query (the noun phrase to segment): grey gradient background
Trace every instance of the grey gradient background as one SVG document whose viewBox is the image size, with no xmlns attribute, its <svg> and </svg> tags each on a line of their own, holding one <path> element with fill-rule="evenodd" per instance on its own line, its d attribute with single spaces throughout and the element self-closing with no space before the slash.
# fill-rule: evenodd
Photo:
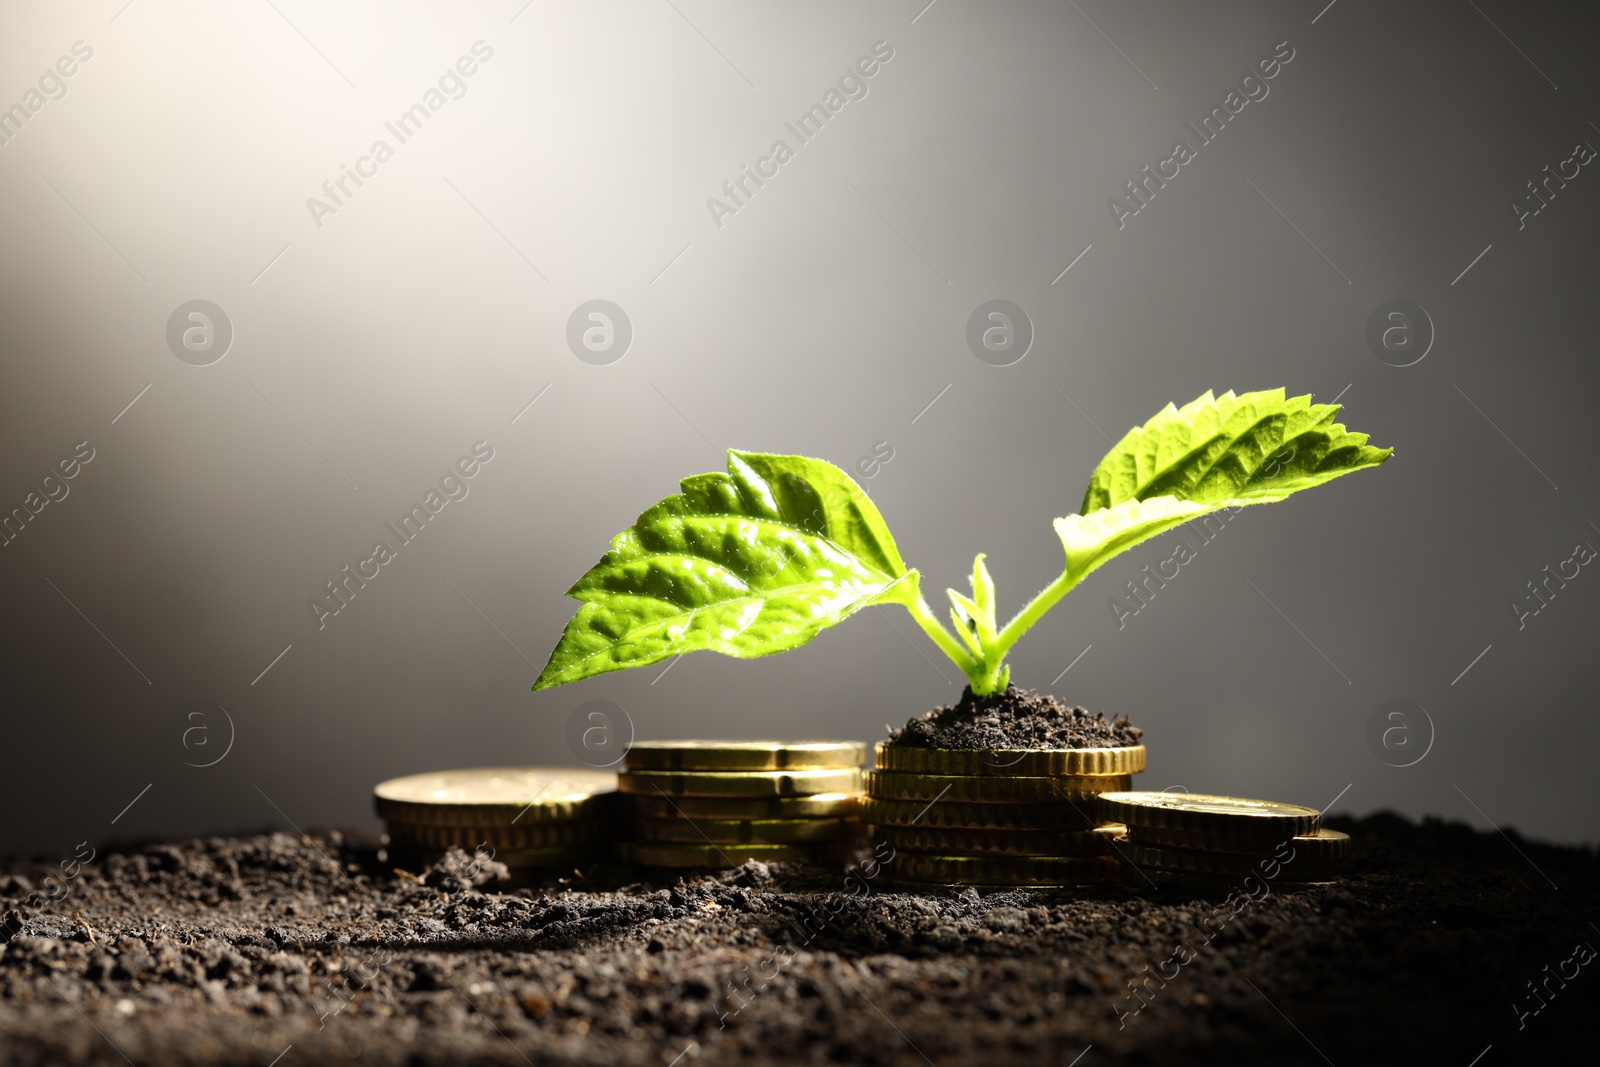
<svg viewBox="0 0 1600 1067">
<path fill-rule="evenodd" d="M 705 654 L 534 695 L 528 687 L 574 605 L 560 593 L 638 513 L 731 446 L 819 455 L 849 468 L 885 440 L 895 457 L 866 483 L 932 594 L 964 582 L 974 552 L 987 551 L 1006 615 L 1060 570 L 1050 518 L 1074 510 L 1105 438 L 1205 389 L 1285 387 L 1345 403 L 1345 421 L 1398 451 L 1390 465 L 1239 518 L 1120 632 L 1106 600 L 1176 540 L 1163 537 L 1110 564 L 1058 607 L 1015 651 L 1014 679 L 1145 726 L 1152 760 L 1140 783 L 1445 816 L 1571 842 L 1599 836 L 1593 711 L 1600 576 L 1587 569 L 1520 632 L 1508 601 L 1599 524 L 1593 295 L 1600 178 L 1588 168 L 1519 231 L 1509 201 L 1581 139 L 1600 144 L 1592 7 L 1453 2 L 858 4 L 404 4 L 8 3 L 0 14 L 0 102 L 13 103 L 78 39 L 95 54 L 0 152 L 1 506 L 18 507 L 55 461 L 86 439 L 97 456 L 0 554 L 6 731 L 0 847 L 69 853 L 72 843 L 262 826 L 375 825 L 367 799 L 376 780 L 426 769 L 508 762 L 569 763 L 566 719 L 586 699 L 624 707 L 639 736 L 881 736 L 882 727 L 959 696 L 958 676 L 902 613 L 865 612 L 795 653 L 751 662 Z M 496 457 L 392 565 L 320 631 L 306 603 L 480 439 Z M 1297 55 L 1215 142 L 1119 231 L 1105 201 L 1283 40 Z M 705 203 L 881 39 L 895 50 L 869 87 L 720 229 Z M 305 203 L 479 39 L 494 56 L 336 215 L 314 225 Z M 1417 366 L 1386 366 L 1363 341 L 1371 310 L 1401 296 L 1428 309 L 1438 340 Z M 963 341 L 968 313 L 993 297 L 1024 307 L 1037 340 L 1016 366 L 985 366 Z M 224 307 L 236 337 L 220 363 L 190 367 L 166 349 L 168 314 L 196 297 Z M 1437 733 L 1425 760 L 1395 769 L 1368 749 L 1367 719 L 1393 698 L 1424 706 Z M 627 310 L 635 339 L 621 362 L 592 367 L 566 349 L 568 314 L 597 297 Z M 225 759 L 226 721 L 185 737 L 193 700 L 225 707 L 235 732 Z"/>
</svg>

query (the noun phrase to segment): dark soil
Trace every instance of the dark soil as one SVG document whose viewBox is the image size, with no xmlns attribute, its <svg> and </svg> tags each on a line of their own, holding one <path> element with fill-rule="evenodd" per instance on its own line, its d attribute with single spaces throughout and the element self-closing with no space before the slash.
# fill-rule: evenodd
<svg viewBox="0 0 1600 1067">
<path fill-rule="evenodd" d="M 1131 725 L 1126 715 L 1107 720 L 1102 712 L 1091 713 L 1083 707 L 1068 707 L 1053 696 L 1010 686 L 1002 693 L 976 698 L 968 686 L 959 703 L 939 708 L 908 721 L 901 730 L 890 733 L 890 743 L 909 747 L 971 749 L 1064 749 L 1131 746 L 1139 744 L 1143 731 Z"/>
<path fill-rule="evenodd" d="M 1556 1057 L 1586 1035 L 1600 989 L 1600 963 L 1579 964 L 1578 944 L 1600 945 L 1600 866 L 1594 851 L 1551 847 L 1449 824 L 1384 816 L 1329 822 L 1353 834 L 1359 847 L 1344 884 L 1289 893 L 1269 886 L 1256 903 L 1166 891 L 1142 899 L 1112 888 L 925 897 L 893 894 L 830 870 L 753 866 L 712 876 L 651 882 L 626 869 L 599 865 L 564 884 L 497 893 L 496 867 L 462 858 L 417 880 L 392 874 L 371 845 L 334 833 L 301 839 L 281 834 L 163 844 L 99 856 L 67 883 L 66 896 L 0 927 L 0 1064 L 139 1064 L 532 1064 L 853 1063 L 890 1064 L 1304 1064 L 1437 1063 L 1486 1067 Z M 0 910 L 34 894 L 48 868 L 11 863 L 0 876 Z M 1127 984 L 1159 972 L 1144 987 L 1144 1009 Z"/>
</svg>

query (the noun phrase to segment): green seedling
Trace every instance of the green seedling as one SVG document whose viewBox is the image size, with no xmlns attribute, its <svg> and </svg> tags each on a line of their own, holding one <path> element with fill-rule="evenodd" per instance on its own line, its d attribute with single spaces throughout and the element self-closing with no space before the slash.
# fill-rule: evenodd
<svg viewBox="0 0 1600 1067">
<path fill-rule="evenodd" d="M 1009 683 L 1008 650 L 1059 600 L 1105 562 L 1154 536 L 1213 511 L 1282 500 L 1290 494 L 1383 462 L 1392 454 L 1333 421 L 1340 408 L 1275 390 L 1216 397 L 1209 392 L 1180 409 L 1170 405 L 1113 447 L 1092 473 L 1079 513 L 1053 520 L 1065 552 L 1064 571 L 1003 625 L 998 622 L 996 587 L 980 553 L 974 561 L 970 595 L 949 589 L 951 632 L 921 595 L 919 571 L 907 567 L 881 514 L 865 492 L 840 468 L 812 457 L 729 451 L 727 472 L 695 475 L 612 540 L 611 549 L 566 594 L 582 602 L 533 687 L 538 690 L 703 649 L 745 659 L 787 651 L 870 605 L 900 604 L 967 677 L 976 696 L 1002 692 Z"/>
</svg>

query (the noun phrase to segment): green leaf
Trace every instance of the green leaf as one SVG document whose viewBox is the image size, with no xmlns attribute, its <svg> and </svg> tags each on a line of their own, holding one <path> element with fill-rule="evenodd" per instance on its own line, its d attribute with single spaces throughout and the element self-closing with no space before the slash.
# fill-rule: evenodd
<svg viewBox="0 0 1600 1067">
<path fill-rule="evenodd" d="M 1294 492 L 1385 461 L 1393 451 L 1369 446 L 1367 435 L 1349 432 L 1334 420 L 1338 406 L 1312 404 L 1308 395 L 1286 399 L 1282 388 L 1236 396 L 1231 391 L 1215 398 L 1210 391 L 1180 409 L 1170 404 L 1143 426 L 1132 429 L 1103 459 L 1091 476 L 1081 510 L 1084 515 L 1130 501 L 1167 496 L 1216 505 L 1276 502 Z"/>
<path fill-rule="evenodd" d="M 1338 407 L 1311 404 L 1308 396 L 1287 399 L 1280 389 L 1235 396 L 1231 391 L 1218 398 L 1209 392 L 1179 410 L 1170 404 L 1142 427 L 1134 428 L 1111 450 L 1092 474 L 1080 514 L 1053 520 L 1067 557 L 1063 573 L 1019 611 L 1000 632 L 996 647 L 1002 656 L 1037 621 L 1088 574 L 1119 553 L 1184 522 L 1215 511 L 1280 500 L 1297 491 L 1385 461 L 1393 451 L 1369 446 L 1367 435 L 1352 433 L 1333 421 Z"/>
<path fill-rule="evenodd" d="M 994 582 L 985 564 L 985 554 L 979 553 L 975 558 L 971 583 L 973 591 L 973 599 L 982 610 L 993 620 L 996 611 L 997 603 Z"/>
<path fill-rule="evenodd" d="M 730 451 L 730 474 L 736 457 L 769 486 L 774 505 L 791 514 L 805 514 L 809 529 L 818 531 L 880 573 L 898 578 L 908 572 L 883 517 L 864 490 L 842 470 L 827 462 L 802 456 Z"/>
<path fill-rule="evenodd" d="M 965 645 L 972 654 L 975 660 L 981 660 L 984 654 L 984 650 L 978 639 L 975 623 L 958 605 L 953 605 L 950 609 L 950 616 L 955 629 Z"/>
<path fill-rule="evenodd" d="M 680 493 L 659 502 L 613 540 L 610 551 L 567 592 L 582 603 L 533 687 L 540 690 L 615 670 L 647 665 L 684 652 L 708 649 L 744 659 L 793 649 L 865 606 L 890 602 L 909 603 L 918 598 L 918 573 L 905 567 L 881 514 L 859 486 L 837 467 L 817 459 L 728 451 L 728 473 L 708 473 L 684 479 Z"/>
<path fill-rule="evenodd" d="M 1168 495 L 1147 500 L 1129 500 L 1110 508 L 1099 509 L 1086 515 L 1072 515 L 1054 520 L 1054 527 L 1066 551 L 1066 576 L 1074 585 L 1104 562 L 1149 538 L 1154 537 L 1197 516 L 1214 512 L 1224 506 L 1182 500 Z"/>
<path fill-rule="evenodd" d="M 947 589 L 947 593 L 953 605 L 953 610 L 966 619 L 975 627 L 977 636 L 981 644 L 985 646 L 992 644 L 995 638 L 995 623 L 993 617 L 971 599 L 953 589 Z"/>
</svg>

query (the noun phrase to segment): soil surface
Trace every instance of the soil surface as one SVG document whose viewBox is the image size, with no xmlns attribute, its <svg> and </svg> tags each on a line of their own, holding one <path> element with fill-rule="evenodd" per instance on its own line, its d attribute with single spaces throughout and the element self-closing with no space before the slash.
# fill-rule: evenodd
<svg viewBox="0 0 1600 1067">
<path fill-rule="evenodd" d="M 1091 713 L 1083 707 L 1068 707 L 1053 696 L 1010 686 L 1003 692 L 979 698 L 967 687 L 959 703 L 939 708 L 908 721 L 903 728 L 890 734 L 889 743 L 910 747 L 972 749 L 1061 749 L 1129 746 L 1139 744 L 1143 731 L 1131 725 L 1126 715 L 1107 720 L 1102 712 Z"/>
<path fill-rule="evenodd" d="M 759 866 L 682 879 L 603 865 L 535 888 L 497 892 L 499 865 L 459 855 L 418 877 L 393 874 L 373 844 L 333 832 L 299 838 L 280 833 L 159 844 L 97 856 L 66 883 L 64 895 L 0 927 L 0 1064 L 220 1064 L 628 1064 L 688 1067 L 691 1063 L 1046 1064 L 1445 1064 L 1487 1067 L 1561 1055 L 1587 1036 L 1600 989 L 1600 965 L 1579 946 L 1600 946 L 1600 864 L 1593 850 L 1550 847 L 1457 825 L 1382 816 L 1328 821 L 1356 838 L 1352 873 L 1342 885 L 1291 892 L 1251 887 L 1257 897 L 1057 890 L 924 897 L 846 888 L 841 871 Z M 12 862 L 0 876 L 0 908 L 15 910 L 52 868 Z"/>
</svg>

